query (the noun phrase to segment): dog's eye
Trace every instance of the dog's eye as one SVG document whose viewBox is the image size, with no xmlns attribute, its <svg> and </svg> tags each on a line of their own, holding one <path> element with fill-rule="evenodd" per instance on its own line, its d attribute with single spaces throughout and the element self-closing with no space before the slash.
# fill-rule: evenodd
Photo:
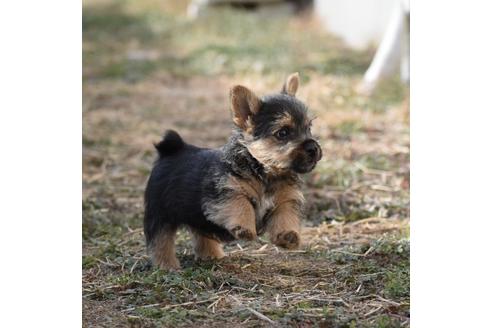
<svg viewBox="0 0 492 328">
<path fill-rule="evenodd" d="M 285 139 L 289 136 L 290 132 L 291 131 L 287 128 L 283 128 L 279 130 L 275 134 L 277 138 L 281 140 Z"/>
</svg>

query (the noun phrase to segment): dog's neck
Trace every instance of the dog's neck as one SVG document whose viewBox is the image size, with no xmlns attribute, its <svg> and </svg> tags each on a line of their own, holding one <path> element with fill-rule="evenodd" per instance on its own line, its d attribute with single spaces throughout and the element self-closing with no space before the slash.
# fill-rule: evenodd
<svg viewBox="0 0 492 328">
<path fill-rule="evenodd" d="M 242 133 L 236 130 L 229 139 L 226 145 L 222 148 L 223 152 L 223 161 L 227 164 L 234 174 L 244 178 L 253 177 L 263 182 L 268 181 L 268 176 L 263 165 L 253 157 L 243 143 L 244 139 Z"/>
<path fill-rule="evenodd" d="M 244 136 L 241 131 L 235 130 L 225 146 L 222 148 L 223 152 L 223 160 L 229 167 L 234 174 L 246 178 L 255 178 L 264 183 L 265 184 L 269 184 L 278 180 L 296 180 L 296 174 L 288 174 L 276 175 L 267 171 L 263 164 L 253 157 L 244 144 Z"/>
</svg>

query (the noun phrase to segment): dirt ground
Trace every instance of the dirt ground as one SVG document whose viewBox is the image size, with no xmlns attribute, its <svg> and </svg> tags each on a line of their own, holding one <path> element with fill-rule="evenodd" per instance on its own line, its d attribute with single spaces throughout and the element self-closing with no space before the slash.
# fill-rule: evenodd
<svg viewBox="0 0 492 328">
<path fill-rule="evenodd" d="M 357 94 L 356 89 L 374 51 L 355 52 L 348 49 L 337 39 L 321 29 L 315 19 L 307 15 L 270 17 L 248 12 L 220 9 L 194 21 L 184 18 L 186 2 L 176 1 L 85 1 L 83 23 L 83 282 L 83 322 L 85 327 L 143 326 L 148 327 L 204 326 L 219 327 L 241 326 L 346 327 L 391 327 L 408 326 L 410 321 L 409 259 L 409 136 L 407 88 L 394 79 L 386 80 L 372 97 Z M 184 230 L 178 236 L 178 256 L 184 268 L 179 272 L 164 272 L 151 267 L 146 253 L 142 228 L 144 187 L 155 156 L 153 145 L 167 128 L 175 129 L 189 142 L 200 146 L 217 147 L 225 143 L 231 130 L 227 91 L 233 84 L 245 84 L 261 95 L 279 90 L 287 73 L 300 71 L 301 85 L 298 95 L 316 116 L 312 132 L 319 137 L 324 156 L 315 171 L 305 177 L 305 193 L 308 204 L 307 216 L 303 222 L 303 246 L 297 251 L 285 251 L 272 245 L 263 237 L 253 243 L 237 242 L 225 246 L 229 256 L 217 262 L 194 261 L 188 235 Z"/>
</svg>

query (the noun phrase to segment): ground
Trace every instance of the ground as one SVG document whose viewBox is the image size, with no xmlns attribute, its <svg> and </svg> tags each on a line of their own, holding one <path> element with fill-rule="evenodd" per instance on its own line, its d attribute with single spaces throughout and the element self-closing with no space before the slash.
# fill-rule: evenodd
<svg viewBox="0 0 492 328">
<path fill-rule="evenodd" d="M 83 12 L 83 322 L 85 327 L 144 326 L 240 326 L 347 327 L 396 327 L 409 325 L 409 136 L 407 88 L 393 78 L 382 83 L 373 96 L 359 95 L 356 90 L 374 50 L 354 51 L 345 47 L 341 41 L 324 31 L 313 17 L 305 16 L 270 16 L 226 9 L 215 11 L 195 21 L 184 18 L 186 1 L 84 1 Z M 304 192 L 308 201 L 307 215 L 303 222 L 303 245 L 298 251 L 285 251 L 272 245 L 263 237 L 255 242 L 240 242 L 227 245 L 228 258 L 215 262 L 196 262 L 191 252 L 189 235 L 183 230 L 178 236 L 178 257 L 184 266 L 181 272 L 166 272 L 151 267 L 146 252 L 142 228 L 144 187 L 156 153 L 152 146 L 167 128 L 174 128 L 189 142 L 201 146 L 218 147 L 226 141 L 231 129 L 228 101 L 228 88 L 237 83 L 247 85 L 260 95 L 279 90 L 287 74 L 297 71 L 302 75 L 299 96 L 316 116 L 312 132 L 319 137 L 324 156 L 314 172 L 305 176 Z"/>
</svg>

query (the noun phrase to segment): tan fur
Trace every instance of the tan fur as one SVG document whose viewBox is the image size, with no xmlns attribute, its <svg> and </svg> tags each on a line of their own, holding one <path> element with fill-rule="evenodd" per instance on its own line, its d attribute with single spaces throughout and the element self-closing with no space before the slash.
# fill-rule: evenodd
<svg viewBox="0 0 492 328">
<path fill-rule="evenodd" d="M 223 250 L 222 244 L 214 239 L 208 238 L 192 230 L 193 238 L 193 243 L 195 255 L 195 258 L 202 259 L 218 259 L 222 258 L 226 255 Z"/>
<path fill-rule="evenodd" d="M 279 146 L 277 141 L 272 137 L 252 141 L 245 145 L 254 158 L 264 165 L 267 174 L 280 174 L 289 170 L 292 159 L 292 154 L 299 145 L 292 142 L 290 142 L 285 145 Z"/>
<path fill-rule="evenodd" d="M 251 240 L 256 238 L 256 230 L 255 211 L 248 198 L 242 194 L 238 194 L 233 197 L 225 200 L 224 201 L 214 205 L 206 210 L 206 214 L 208 215 L 208 219 L 230 231 L 237 238 Z"/>
<path fill-rule="evenodd" d="M 295 72 L 297 73 L 290 74 L 287 78 L 283 88 L 286 93 L 294 97 L 298 89 L 300 82 L 299 73 Z"/>
<path fill-rule="evenodd" d="M 273 208 L 273 211 L 266 228 L 272 242 L 279 246 L 290 249 L 297 248 L 300 243 L 300 208 L 305 201 L 304 197 L 298 186 L 281 181 L 272 186 L 273 194 L 265 194 L 264 186 L 260 182 L 255 179 L 244 180 L 233 177 L 229 177 L 226 182 L 228 188 L 234 190 L 240 195 L 244 196 L 248 199 L 254 199 L 257 203 L 257 207 L 255 213 L 261 220 L 266 211 Z M 250 211 L 249 222 L 242 222 L 243 226 L 247 224 L 252 227 L 254 224 L 255 217 Z"/>
<path fill-rule="evenodd" d="M 304 203 L 304 198 L 300 190 L 295 186 L 285 185 L 280 187 L 275 193 L 275 209 L 271 216 L 266 229 L 272 242 L 279 246 L 290 249 L 297 248 L 300 244 L 300 215 L 299 206 Z"/>
<path fill-rule="evenodd" d="M 263 192 L 263 187 L 260 181 L 256 179 L 252 178 L 247 180 L 238 178 L 230 175 L 226 181 L 225 187 L 234 190 L 239 193 L 250 198 L 259 199 Z"/>
<path fill-rule="evenodd" d="M 227 188 L 234 190 L 238 193 L 246 196 L 250 202 L 253 201 L 257 204 L 254 206 L 255 216 L 255 221 L 263 218 L 267 211 L 274 207 L 274 195 L 270 194 L 265 194 L 265 186 L 261 182 L 256 179 L 252 178 L 248 179 L 240 179 L 232 176 L 228 179 Z"/>
<path fill-rule="evenodd" d="M 175 246 L 176 228 L 166 227 L 161 231 L 152 243 L 150 251 L 153 263 L 162 269 L 169 270 L 176 270 L 180 268 L 180 264 L 177 258 L 176 259 Z"/>
<path fill-rule="evenodd" d="M 253 178 L 247 179 L 241 179 L 230 175 L 223 181 L 221 186 L 233 191 L 235 195 L 207 208 L 208 219 L 226 228 L 238 238 L 243 239 L 253 239 L 256 235 L 256 219 L 262 220 L 267 211 L 273 210 L 268 222 L 266 228 L 272 242 L 282 247 L 291 249 L 299 246 L 300 240 L 300 208 L 304 202 L 303 195 L 297 186 L 291 182 L 278 181 L 273 185 L 269 186 L 270 191 L 266 192 L 265 187 L 261 182 Z M 256 208 L 252 206 L 251 201 L 256 202 Z"/>
<path fill-rule="evenodd" d="M 251 155 L 263 165 L 267 174 L 276 175 L 286 173 L 290 168 L 293 158 L 294 158 L 299 146 L 299 141 L 291 141 L 286 144 L 279 144 L 278 140 L 274 137 L 271 137 L 254 140 L 251 135 L 245 135 L 243 145 L 247 148 Z M 295 123 L 292 117 L 287 112 L 284 115 L 275 121 L 275 126 L 274 130 L 279 130 L 284 127 L 295 127 Z"/>
<path fill-rule="evenodd" d="M 305 200 L 305 199 L 302 192 L 301 191 L 298 186 L 287 184 L 283 184 L 285 185 L 280 186 L 275 194 L 275 202 L 279 205 L 288 202 L 295 202 L 299 204 L 303 204 Z"/>
<path fill-rule="evenodd" d="M 279 130 L 283 127 L 287 126 L 288 127 L 294 128 L 296 126 L 292 117 L 289 113 L 285 113 L 283 116 L 275 121 L 275 125 L 277 125 Z"/>
<path fill-rule="evenodd" d="M 245 87 L 240 85 L 236 85 L 231 89 L 230 94 L 231 109 L 233 116 L 233 120 L 234 124 L 246 132 L 251 133 L 253 128 L 251 120 L 251 116 L 258 112 L 261 104 L 260 100 L 252 91 Z"/>
</svg>

